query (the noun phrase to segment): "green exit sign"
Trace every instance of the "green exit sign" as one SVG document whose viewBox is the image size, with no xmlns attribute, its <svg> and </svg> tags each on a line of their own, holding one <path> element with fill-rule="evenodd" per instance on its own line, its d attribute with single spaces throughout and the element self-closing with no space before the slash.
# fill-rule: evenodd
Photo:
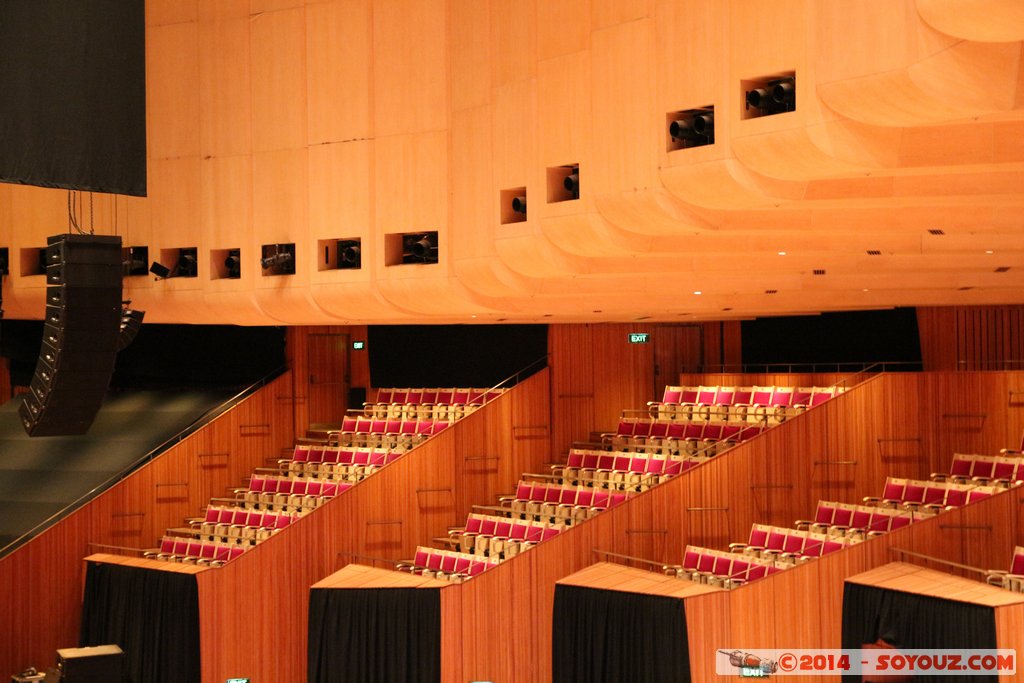
<svg viewBox="0 0 1024 683">
<path fill-rule="evenodd" d="M 636 344 L 644 344 L 650 341 L 650 333 L 629 333 L 629 343 Z"/>
</svg>

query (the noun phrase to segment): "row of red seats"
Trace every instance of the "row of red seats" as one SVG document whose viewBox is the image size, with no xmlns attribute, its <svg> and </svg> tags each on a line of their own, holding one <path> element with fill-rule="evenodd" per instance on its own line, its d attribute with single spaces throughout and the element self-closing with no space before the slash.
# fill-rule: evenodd
<svg viewBox="0 0 1024 683">
<path fill-rule="evenodd" d="M 813 520 L 799 520 L 795 523 L 796 529 L 809 530 L 836 536 L 848 536 L 854 538 L 862 538 L 886 533 L 909 525 L 915 521 L 929 517 L 935 514 L 925 510 L 911 510 L 883 508 L 837 502 L 819 501 L 817 505 Z"/>
<path fill-rule="evenodd" d="M 211 505 L 206 508 L 205 516 L 199 520 L 193 520 L 184 532 L 197 535 L 203 540 L 254 544 L 268 537 L 275 532 L 285 528 L 301 516 L 301 513 L 289 512 L 290 513 L 251 510 L 241 507 L 218 505 Z"/>
<path fill-rule="evenodd" d="M 1012 557 L 1009 571 L 999 570 L 991 570 L 986 573 L 986 581 L 990 584 L 1018 592 L 1024 592 L 1024 547 L 1015 546 Z"/>
<path fill-rule="evenodd" d="M 351 487 L 352 483 L 317 479 L 303 476 L 285 476 L 254 474 L 250 480 L 248 488 L 234 490 L 234 499 L 214 499 L 214 502 L 224 502 L 247 508 L 293 512 L 300 512 L 316 507 Z"/>
<path fill-rule="evenodd" d="M 665 573 L 681 578 L 687 578 L 695 582 L 718 586 L 729 589 L 737 587 L 781 571 L 791 565 L 745 555 L 688 545 L 685 550 L 682 564 L 663 567 Z"/>
<path fill-rule="evenodd" d="M 320 478 L 345 479 L 351 481 L 357 481 L 403 455 L 407 449 L 403 447 L 391 448 L 353 447 L 331 446 L 315 444 L 296 444 L 291 458 L 278 460 L 278 470 L 283 473 L 304 474 Z"/>
<path fill-rule="evenodd" d="M 753 524 L 747 543 L 733 543 L 729 545 L 729 550 L 790 563 L 802 562 L 834 552 L 857 541 L 853 538 L 831 536 L 813 531 L 780 527 L 769 525 Z"/>
<path fill-rule="evenodd" d="M 378 390 L 376 401 L 364 403 L 364 413 L 369 416 L 380 418 L 416 419 L 456 419 L 499 397 L 505 390 L 501 389 L 450 388 L 386 388 Z"/>
<path fill-rule="evenodd" d="M 626 418 L 619 421 L 615 434 L 602 434 L 602 442 L 617 450 L 664 453 L 669 454 L 713 455 L 737 444 L 759 435 L 765 428 L 764 424 L 745 425 L 722 423 L 674 423 L 643 418 L 637 419 Z"/>
<path fill-rule="evenodd" d="M 629 487 L 641 491 L 686 471 L 705 461 L 707 457 L 694 455 L 668 456 L 658 454 L 579 449 L 575 448 L 570 450 L 565 464 L 552 466 L 552 475 L 565 483 L 578 484 L 582 483 L 594 486 L 623 489 Z"/>
<path fill-rule="evenodd" d="M 863 499 L 866 504 L 915 509 L 922 507 L 938 510 L 960 507 L 971 502 L 989 497 L 1000 490 L 998 487 L 969 484 L 960 484 L 949 482 L 938 482 L 888 477 L 881 497 L 867 497 Z"/>
<path fill-rule="evenodd" d="M 620 504 L 626 500 L 628 493 L 596 489 L 588 486 L 575 486 L 545 482 L 520 480 L 514 495 L 500 498 L 498 508 L 477 507 L 481 509 L 505 513 L 525 519 L 533 518 L 538 521 L 560 522 L 568 524 L 590 518 L 600 512 Z"/>
<path fill-rule="evenodd" d="M 454 582 L 461 582 L 478 575 L 484 571 L 498 565 L 499 561 L 459 552 L 419 546 L 416 551 L 414 559 L 400 562 L 395 565 L 397 570 Z"/>
<path fill-rule="evenodd" d="M 339 445 L 374 447 L 412 447 L 433 435 L 439 433 L 449 426 L 450 422 L 445 420 L 425 419 L 409 420 L 357 417 L 345 416 L 340 430 L 332 430 L 328 432 L 328 443 Z"/>
<path fill-rule="evenodd" d="M 210 566 L 220 566 L 244 553 L 250 546 L 233 543 L 223 543 L 212 541 L 205 541 L 178 536 L 165 536 L 161 540 L 158 550 L 144 552 L 144 557 L 152 559 Z"/>
<path fill-rule="evenodd" d="M 689 387 L 667 386 L 661 401 L 648 402 L 648 412 L 659 419 L 678 420 L 767 421 L 784 421 L 787 417 L 823 403 L 843 391 L 842 387 L 808 387 L 758 386 L 741 387 L 731 386 L 701 386 Z"/>
<path fill-rule="evenodd" d="M 952 464 L 948 473 L 932 473 L 930 477 L 933 481 L 944 481 L 948 480 L 960 483 L 971 481 L 984 484 L 995 484 L 1003 486 L 1009 486 L 1024 481 L 1024 458 L 1019 456 L 1003 455 L 994 456 L 971 454 L 954 454 Z"/>
<path fill-rule="evenodd" d="M 565 529 L 565 525 L 560 523 L 537 522 L 532 520 L 513 519 L 509 517 L 484 514 L 470 513 L 463 528 L 450 530 L 447 543 L 457 551 L 469 554 L 481 555 L 493 558 L 507 559 L 536 544 L 553 537 Z"/>
</svg>

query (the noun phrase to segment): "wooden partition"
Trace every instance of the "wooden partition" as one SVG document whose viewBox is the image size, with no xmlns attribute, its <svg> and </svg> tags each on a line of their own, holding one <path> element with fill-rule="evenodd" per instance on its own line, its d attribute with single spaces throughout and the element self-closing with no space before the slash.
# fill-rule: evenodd
<svg viewBox="0 0 1024 683">
<path fill-rule="evenodd" d="M 219 570 L 202 573 L 199 577 L 203 680 L 212 682 L 234 677 L 249 677 L 255 681 L 304 681 L 306 660 L 308 592 L 311 585 L 351 562 L 411 558 L 417 545 L 430 543 L 431 538 L 446 535 L 447 528 L 464 522 L 471 505 L 492 502 L 498 494 L 512 491 L 520 473 L 536 469 L 549 458 L 547 370 L 543 370 L 349 490 Z"/>
<path fill-rule="evenodd" d="M 486 642 L 489 647 L 445 649 L 443 680 L 545 681 L 550 679 L 550 619 L 555 581 L 594 562 L 594 548 L 666 563 L 679 563 L 686 544 L 724 548 L 729 542 L 746 540 L 752 522 L 790 526 L 797 519 L 812 515 L 818 499 L 858 502 L 863 496 L 880 494 L 886 476 L 925 477 L 948 466 L 955 451 L 992 453 L 1012 441 L 1024 426 L 1024 404 L 1010 403 L 1010 392 L 1024 388 L 1023 373 L 930 373 L 879 375 L 844 394 L 745 443 L 683 475 L 589 521 L 442 595 L 443 643 Z M 999 567 L 1007 561 L 998 554 L 1010 546 L 1010 536 L 1000 530 L 998 544 L 967 534 L 964 543 L 996 548 L 989 562 Z M 1007 505 L 1007 496 L 986 506 L 955 513 L 969 519 L 992 506 Z M 862 553 L 882 546 L 869 544 L 855 551 Z M 795 573 L 782 579 L 779 587 L 801 575 Z M 1020 515 L 1017 507 L 999 514 Z"/>
<path fill-rule="evenodd" d="M 1024 367 L 1024 306 L 1020 305 L 1002 306 L 972 306 L 918 307 L 917 315 L 924 370 L 1018 370 Z"/>
<path fill-rule="evenodd" d="M 771 373 L 743 373 L 709 372 L 707 373 L 680 373 L 678 381 L 679 386 L 761 386 L 828 387 L 836 385 L 847 388 L 867 379 L 872 375 L 857 372 Z"/>
<path fill-rule="evenodd" d="M 291 427 L 291 373 L 286 373 L 207 426 L 194 433 L 75 512 L 61 520 L 0 561 L 0 590 L 8 617 L 0 623 L 0 673 L 18 672 L 31 665 L 41 668 L 54 662 L 55 649 L 78 645 L 83 576 L 82 557 L 109 549 L 104 546 L 139 549 L 154 547 L 166 528 L 180 526 L 186 517 L 195 516 L 212 496 L 224 495 L 226 488 L 236 486 L 269 456 L 276 456 L 284 445 L 295 442 Z"/>
<path fill-rule="evenodd" d="M 1021 514 L 1024 490 L 1017 488 L 1005 493 L 915 524 L 797 567 L 772 577 L 728 592 L 724 610 L 722 596 L 698 596 L 687 602 L 687 624 L 690 635 L 691 662 L 694 680 L 710 680 L 714 672 L 714 650 L 722 647 L 760 649 L 791 648 L 841 648 L 843 581 L 849 577 L 903 558 L 896 550 L 901 549 L 984 569 L 1008 569 L 1014 545 L 1024 540 L 1024 526 Z"/>
</svg>

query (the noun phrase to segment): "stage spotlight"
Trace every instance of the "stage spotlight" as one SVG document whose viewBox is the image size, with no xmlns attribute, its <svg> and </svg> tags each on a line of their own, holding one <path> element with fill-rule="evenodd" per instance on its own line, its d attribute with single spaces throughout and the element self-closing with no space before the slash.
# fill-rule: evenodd
<svg viewBox="0 0 1024 683">
<path fill-rule="evenodd" d="M 338 269 L 357 269 L 361 268 L 361 244 L 359 240 L 343 240 L 338 242 Z"/>
<path fill-rule="evenodd" d="M 564 189 L 571 194 L 573 199 L 578 199 L 580 194 L 579 175 L 579 167 L 573 167 L 571 173 L 564 178 L 563 185 Z"/>
<path fill-rule="evenodd" d="M 260 263 L 263 269 L 271 269 L 283 265 L 291 260 L 291 254 L 284 252 L 280 252 L 261 259 Z"/>
<path fill-rule="evenodd" d="M 713 137 L 714 127 L 714 113 L 705 113 L 694 116 L 692 123 L 692 128 L 695 134 L 711 139 Z"/>
<path fill-rule="evenodd" d="M 179 258 L 174 270 L 175 277 L 197 277 L 197 262 L 196 255 L 182 248 Z"/>
<path fill-rule="evenodd" d="M 241 267 L 240 250 L 234 249 L 229 251 L 228 255 L 223 262 L 227 272 L 225 277 L 231 279 L 239 279 L 241 276 Z"/>
<path fill-rule="evenodd" d="M 438 262 L 438 241 L 436 231 L 427 233 L 415 233 L 403 235 L 403 257 L 402 262 L 406 264 L 429 264 Z"/>
<path fill-rule="evenodd" d="M 795 84 L 794 79 L 790 78 L 776 80 L 773 82 L 771 91 L 773 103 L 776 105 L 778 111 L 792 111 L 795 107 Z"/>
<path fill-rule="evenodd" d="M 754 108 L 755 109 L 765 109 L 770 97 L 768 90 L 764 88 L 755 88 L 746 92 L 746 109 Z"/>
<path fill-rule="evenodd" d="M 712 144 L 714 143 L 714 106 L 708 106 L 676 112 L 672 112 L 668 115 L 670 140 L 669 145 L 669 151 Z"/>
<path fill-rule="evenodd" d="M 518 196 L 512 199 L 512 210 L 517 213 L 526 215 L 527 211 L 527 200 L 526 196 Z"/>
</svg>

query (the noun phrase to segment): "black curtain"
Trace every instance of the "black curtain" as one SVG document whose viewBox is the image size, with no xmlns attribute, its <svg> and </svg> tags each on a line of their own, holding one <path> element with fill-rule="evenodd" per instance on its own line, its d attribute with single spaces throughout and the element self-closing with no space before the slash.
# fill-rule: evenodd
<svg viewBox="0 0 1024 683">
<path fill-rule="evenodd" d="M 670 683 L 690 681 L 688 643 L 684 605 L 681 599 L 563 585 L 556 585 L 554 605 L 552 655 L 553 683 Z"/>
<path fill-rule="evenodd" d="M 123 650 L 126 681 L 130 683 L 200 683 L 199 609 L 196 575 L 90 562 L 87 569 L 80 646 L 116 644 Z"/>
<path fill-rule="evenodd" d="M 850 583 L 845 583 L 842 619 L 842 648 L 856 649 L 881 640 L 897 649 L 997 649 L 994 610 L 990 607 Z M 997 676 L 975 676 L 916 676 L 913 681 L 981 683 L 997 681 Z M 846 676 L 844 680 L 859 681 L 861 676 Z"/>
<path fill-rule="evenodd" d="M 145 55 L 145 0 L 91 0 L 82 3 L 65 0 L 2 0 L 0 8 L 0 180 L 33 185 L 145 196 L 146 188 Z"/>
<path fill-rule="evenodd" d="M 308 683 L 439 683 L 441 679 L 440 589 L 385 588 L 381 589 L 312 589 L 310 596 L 308 646 Z"/>
</svg>

